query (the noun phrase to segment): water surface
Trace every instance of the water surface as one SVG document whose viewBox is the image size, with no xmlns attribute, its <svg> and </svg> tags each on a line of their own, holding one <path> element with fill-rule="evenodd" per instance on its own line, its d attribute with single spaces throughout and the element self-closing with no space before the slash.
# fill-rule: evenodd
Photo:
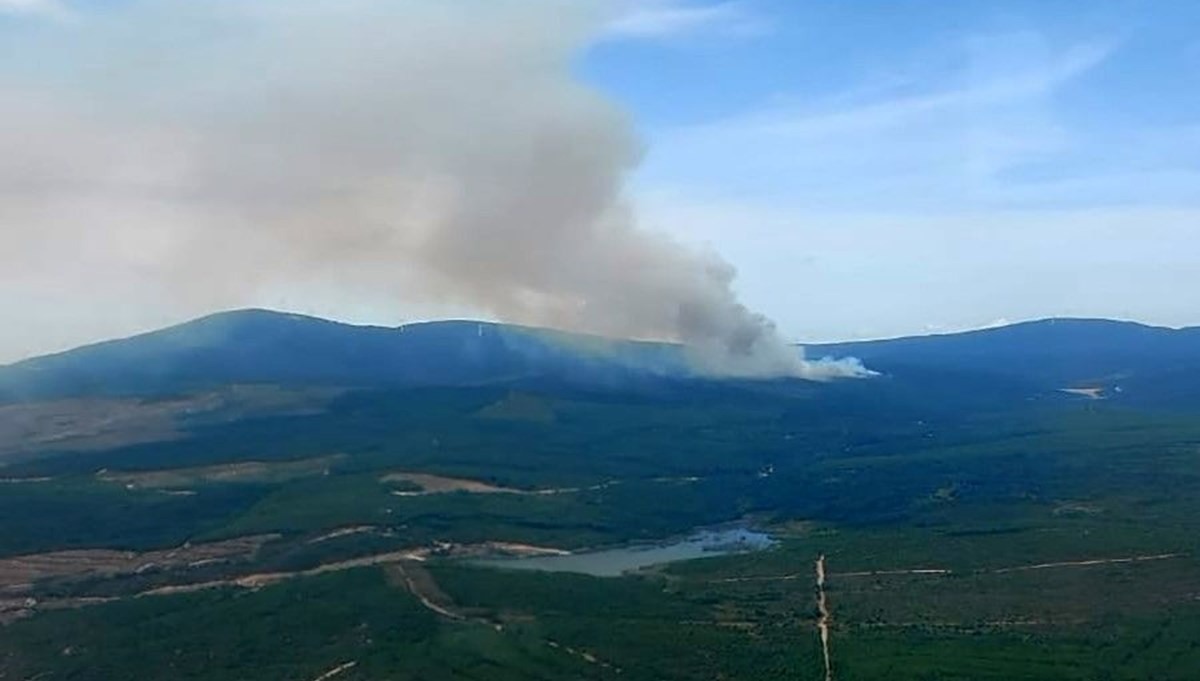
<svg viewBox="0 0 1200 681">
<path fill-rule="evenodd" d="M 698 558 L 760 550 L 771 547 L 775 542 L 767 534 L 744 528 L 731 528 L 702 530 L 683 539 L 657 544 L 644 544 L 557 556 L 544 556 L 513 558 L 491 558 L 472 561 L 473 564 L 512 569 L 558 572 L 572 572 L 604 577 L 618 576 L 626 572 L 657 565 Z"/>
</svg>

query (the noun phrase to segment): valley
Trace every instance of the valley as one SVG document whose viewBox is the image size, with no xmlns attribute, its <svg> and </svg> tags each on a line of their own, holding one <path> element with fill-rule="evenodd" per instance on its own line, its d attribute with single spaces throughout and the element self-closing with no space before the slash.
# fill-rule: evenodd
<svg viewBox="0 0 1200 681">
<path fill-rule="evenodd" d="M 168 671 L 181 679 L 226 679 L 253 668 L 255 679 L 636 679 L 667 681 L 711 678 L 916 681 L 920 679 L 1186 679 L 1200 663 L 1200 502 L 1200 415 L 1186 399 L 1167 409 L 1124 391 L 1102 401 L 1059 392 L 1059 375 L 1019 387 L 974 374 L 931 381 L 926 370 L 881 366 L 889 372 L 872 382 L 714 382 L 669 376 L 599 384 L 547 376 L 480 385 L 339 386 L 316 403 L 278 399 L 234 418 L 173 417 L 156 435 L 80 449 L 36 446 L 0 464 L 0 671 L 9 678 L 138 679 Z M 204 387 L 203 395 L 310 394 L 308 383 L 289 381 L 272 389 Z M 161 396 L 122 397 L 124 405 L 155 404 Z M 55 442 L 50 421 L 37 442 Z M 76 432 L 80 420 L 66 418 L 60 427 Z M 172 403 L 192 404 L 185 387 Z"/>
</svg>

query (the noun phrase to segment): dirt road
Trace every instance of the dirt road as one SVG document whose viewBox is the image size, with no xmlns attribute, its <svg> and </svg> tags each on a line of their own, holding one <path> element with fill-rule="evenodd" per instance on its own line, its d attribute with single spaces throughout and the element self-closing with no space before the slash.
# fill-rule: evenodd
<svg viewBox="0 0 1200 681">
<path fill-rule="evenodd" d="M 1038 570 L 1067 567 L 1083 567 L 1165 560 L 1180 557 L 1180 553 L 1163 553 L 1165 554 L 1143 555 L 1128 557 L 1055 562 L 1004 568 L 993 570 L 994 575 L 1013 572 Z"/>
<path fill-rule="evenodd" d="M 833 677 L 830 648 L 829 632 L 830 614 L 827 596 L 825 590 L 826 574 L 825 555 L 821 554 L 815 563 L 815 567 L 817 598 L 817 606 L 819 614 L 819 619 L 817 625 L 822 646 L 825 671 L 825 681 L 832 681 Z"/>
<path fill-rule="evenodd" d="M 357 666 L 357 661 L 351 661 L 338 666 L 326 672 L 313 681 L 327 681 Z"/>
<path fill-rule="evenodd" d="M 467 619 L 464 615 L 453 611 L 449 607 L 449 598 L 439 589 L 431 576 L 416 561 L 404 561 L 391 564 L 386 568 L 390 576 L 403 583 L 404 587 L 427 609 L 450 620 L 463 621 Z"/>
</svg>

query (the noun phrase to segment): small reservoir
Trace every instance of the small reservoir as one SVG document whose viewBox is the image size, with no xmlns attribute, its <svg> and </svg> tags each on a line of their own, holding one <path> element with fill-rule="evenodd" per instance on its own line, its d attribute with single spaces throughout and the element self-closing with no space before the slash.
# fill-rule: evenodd
<svg viewBox="0 0 1200 681">
<path fill-rule="evenodd" d="M 656 544 L 642 544 L 562 555 L 512 558 L 491 558 L 472 561 L 472 564 L 510 569 L 581 573 L 601 577 L 612 577 L 651 566 L 706 557 L 763 550 L 775 544 L 774 540 L 764 533 L 741 527 L 735 528 L 700 530 L 682 539 Z"/>
</svg>

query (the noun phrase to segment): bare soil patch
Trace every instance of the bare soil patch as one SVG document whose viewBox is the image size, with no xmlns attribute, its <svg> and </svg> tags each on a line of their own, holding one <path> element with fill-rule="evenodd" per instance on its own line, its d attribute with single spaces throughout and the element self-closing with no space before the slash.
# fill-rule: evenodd
<svg viewBox="0 0 1200 681">
<path fill-rule="evenodd" d="M 28 456 L 44 450 L 86 452 L 136 444 L 176 439 L 183 436 L 182 427 L 188 422 L 217 423 L 264 415 L 319 413 L 344 390 L 323 388 L 296 390 L 270 386 L 231 386 L 224 389 L 164 399 L 71 399 L 0 406 L 0 462 Z"/>
<path fill-rule="evenodd" d="M 264 483 L 281 482 L 326 474 L 332 466 L 347 458 L 343 453 L 329 456 L 292 461 L 267 462 L 253 461 L 189 468 L 170 469 L 150 471 L 117 472 L 104 470 L 97 473 L 97 477 L 103 481 L 121 484 L 131 488 L 177 488 L 206 483 Z"/>
<path fill-rule="evenodd" d="M 182 546 L 177 548 L 145 552 L 120 551 L 107 549 L 91 549 L 62 551 L 27 555 L 0 559 L 0 597 L 15 596 L 27 593 L 34 583 L 44 579 L 91 576 L 109 577 L 136 573 L 154 568 L 181 568 L 214 561 L 253 556 L 262 545 L 278 537 L 278 535 L 257 535 L 216 542 Z"/>
<path fill-rule="evenodd" d="M 522 490 L 497 486 L 475 480 L 447 477 L 422 473 L 399 472 L 386 475 L 381 478 L 381 482 L 405 482 L 413 484 L 419 487 L 420 491 L 398 491 L 394 493 L 400 496 L 417 496 L 425 494 L 433 494 L 457 492 L 462 492 L 488 494 L 501 493 L 519 494 L 528 493 Z"/>
</svg>

